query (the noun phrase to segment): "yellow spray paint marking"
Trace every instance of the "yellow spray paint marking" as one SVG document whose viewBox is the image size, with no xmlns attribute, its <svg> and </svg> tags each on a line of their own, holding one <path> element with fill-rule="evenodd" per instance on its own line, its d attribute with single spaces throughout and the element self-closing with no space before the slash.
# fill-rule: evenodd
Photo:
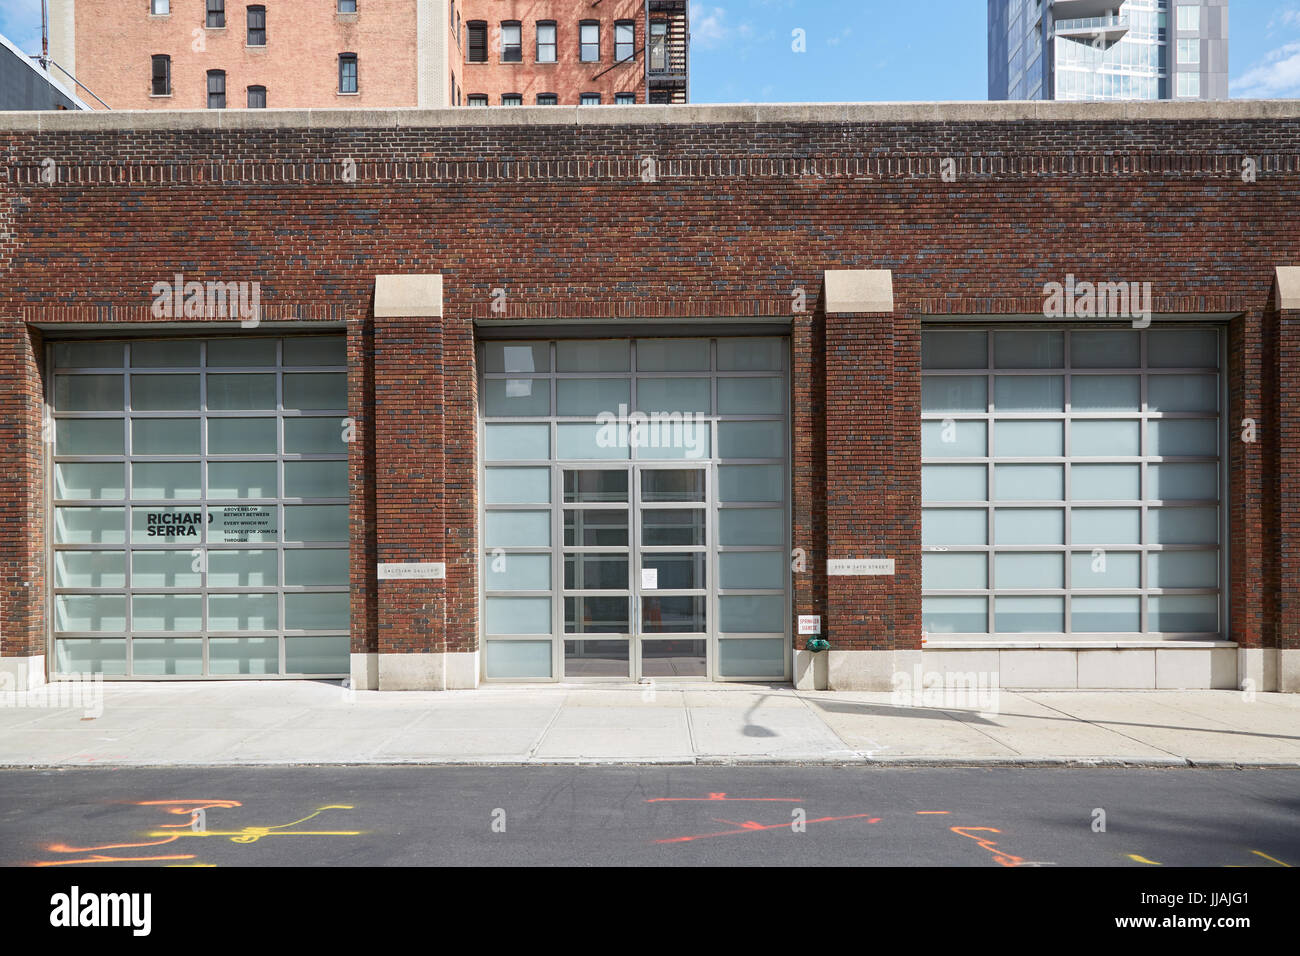
<svg viewBox="0 0 1300 956">
<path fill-rule="evenodd" d="M 1292 868 L 1291 865 L 1278 860 L 1258 850 L 1251 850 L 1252 853 L 1278 865 L 1287 868 Z"/>
<path fill-rule="evenodd" d="M 1161 866 L 1163 864 L 1147 859 L 1146 858 L 1136 854 L 1125 854 L 1128 858 L 1136 862 L 1148 865 Z"/>
<path fill-rule="evenodd" d="M 250 826 L 237 830 L 228 831 L 212 830 L 192 831 L 169 834 L 152 833 L 148 836 L 166 836 L 173 835 L 179 838 L 190 837 L 229 837 L 233 843 L 250 844 L 269 836 L 359 836 L 363 831 L 292 831 L 287 829 L 312 819 L 327 810 L 349 810 L 355 807 L 348 805 L 327 805 L 298 820 L 286 824 L 270 826 Z"/>
</svg>

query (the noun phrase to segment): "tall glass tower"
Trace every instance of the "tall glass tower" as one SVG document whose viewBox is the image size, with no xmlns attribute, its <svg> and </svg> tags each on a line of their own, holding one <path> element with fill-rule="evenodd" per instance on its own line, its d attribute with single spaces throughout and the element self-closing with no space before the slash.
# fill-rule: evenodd
<svg viewBox="0 0 1300 956">
<path fill-rule="evenodd" d="M 988 0 L 988 94 L 990 100 L 1105 100 L 1226 99 L 1228 95 L 1228 0 Z"/>
</svg>

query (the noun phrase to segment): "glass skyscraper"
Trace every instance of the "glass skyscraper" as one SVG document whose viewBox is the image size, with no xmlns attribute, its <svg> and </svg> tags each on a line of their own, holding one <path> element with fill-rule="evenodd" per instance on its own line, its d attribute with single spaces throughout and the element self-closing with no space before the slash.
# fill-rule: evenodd
<svg viewBox="0 0 1300 956">
<path fill-rule="evenodd" d="M 1105 100 L 1226 99 L 1228 95 L 1228 0 L 989 0 L 988 46 L 989 50 L 988 83 L 990 100 Z"/>
</svg>

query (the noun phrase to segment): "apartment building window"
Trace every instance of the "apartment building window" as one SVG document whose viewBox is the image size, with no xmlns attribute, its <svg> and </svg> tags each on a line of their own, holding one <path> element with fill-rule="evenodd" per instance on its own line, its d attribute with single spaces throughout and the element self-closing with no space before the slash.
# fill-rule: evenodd
<svg viewBox="0 0 1300 956">
<path fill-rule="evenodd" d="M 615 99 L 615 105 L 634 105 L 636 102 L 635 94 L 628 92 L 621 92 L 616 94 Z"/>
<path fill-rule="evenodd" d="M 502 106 L 523 106 L 523 99 L 521 94 L 502 94 Z"/>
<path fill-rule="evenodd" d="M 216 70 L 207 71 L 207 108 L 212 109 L 224 109 L 226 105 L 226 75 L 224 71 Z"/>
<path fill-rule="evenodd" d="M 651 22 L 650 29 L 649 60 L 649 68 L 651 72 L 665 72 L 667 68 L 667 21 L 659 20 Z"/>
<path fill-rule="evenodd" d="M 1177 50 L 1178 64 L 1200 64 L 1200 40 L 1195 38 L 1180 38 L 1177 42 Z"/>
<path fill-rule="evenodd" d="M 266 87 L 260 86 L 249 86 L 247 89 L 247 105 L 249 109 L 265 109 L 267 105 Z"/>
<path fill-rule="evenodd" d="M 600 23 L 595 21 L 585 21 L 580 24 L 580 62 L 598 62 L 600 58 Z"/>
<path fill-rule="evenodd" d="M 353 14 L 357 12 L 357 4 L 356 0 L 338 0 L 337 5 L 337 12 L 341 14 L 346 13 Z"/>
<path fill-rule="evenodd" d="M 580 105 L 586 106 L 595 105 L 601 105 L 601 93 L 582 93 L 580 100 Z"/>
<path fill-rule="evenodd" d="M 558 105 L 558 99 L 556 94 L 552 93 L 543 93 L 537 95 L 537 105 L 542 106 L 554 106 Z"/>
<path fill-rule="evenodd" d="M 522 51 L 521 24 L 517 21 L 506 21 L 501 23 L 501 62 L 522 62 Z"/>
<path fill-rule="evenodd" d="M 151 0 L 150 9 L 151 15 L 158 16 L 166 16 L 170 14 L 170 7 L 169 0 Z"/>
<path fill-rule="evenodd" d="M 1180 4 L 1177 8 L 1177 30 L 1182 31 L 1199 31 L 1200 25 L 1200 4 Z"/>
<path fill-rule="evenodd" d="M 471 107 L 484 107 L 488 106 L 488 98 L 486 94 L 470 94 L 467 98 L 467 104 Z"/>
<path fill-rule="evenodd" d="M 632 59 L 634 55 L 635 30 L 633 21 L 618 21 L 615 25 L 615 60 L 620 62 Z"/>
<path fill-rule="evenodd" d="M 206 0 L 206 18 L 205 25 L 209 28 L 223 28 L 226 26 L 225 21 L 225 11 L 224 0 Z"/>
<path fill-rule="evenodd" d="M 264 6 L 249 6 L 247 10 L 247 29 L 248 33 L 247 46 L 264 46 L 266 42 L 266 11 Z"/>
<path fill-rule="evenodd" d="M 345 94 L 358 93 L 358 62 L 356 53 L 345 53 L 339 55 L 339 92 Z"/>
<path fill-rule="evenodd" d="M 487 24 L 483 21 L 469 21 L 468 26 L 468 62 L 487 62 Z"/>
<path fill-rule="evenodd" d="M 170 69 L 170 55 L 152 55 L 151 96 L 171 96 Z"/>
<path fill-rule="evenodd" d="M 538 22 L 537 27 L 537 47 L 536 58 L 538 63 L 556 63 L 556 24 L 552 22 Z"/>
<path fill-rule="evenodd" d="M 1200 98 L 1200 74 L 1196 72 L 1179 72 L 1177 76 L 1177 97 Z"/>
</svg>

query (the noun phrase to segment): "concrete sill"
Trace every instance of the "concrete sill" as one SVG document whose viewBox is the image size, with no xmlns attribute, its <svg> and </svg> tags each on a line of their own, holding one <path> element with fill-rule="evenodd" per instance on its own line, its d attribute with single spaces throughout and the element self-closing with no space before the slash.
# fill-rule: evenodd
<svg viewBox="0 0 1300 956">
<path fill-rule="evenodd" d="M 338 23 L 354 24 L 358 21 L 358 13 L 336 13 L 336 19 Z"/>
<path fill-rule="evenodd" d="M 173 94 L 153 94 L 149 94 L 149 98 L 154 99 L 169 99 L 173 98 Z"/>
<path fill-rule="evenodd" d="M 354 92 L 337 92 L 336 95 L 339 96 L 359 96 L 360 94 L 359 90 Z"/>
<path fill-rule="evenodd" d="M 1230 641 L 1198 640 L 1111 640 L 1085 641 L 1074 639 L 1057 641 L 1048 639 L 1020 641 L 968 641 L 927 639 L 921 650 L 1015 650 L 1038 649 L 1077 650 L 1115 649 L 1123 650 L 1136 649 L 1159 649 L 1164 650 L 1226 648 L 1236 648 L 1238 643 Z"/>
</svg>

